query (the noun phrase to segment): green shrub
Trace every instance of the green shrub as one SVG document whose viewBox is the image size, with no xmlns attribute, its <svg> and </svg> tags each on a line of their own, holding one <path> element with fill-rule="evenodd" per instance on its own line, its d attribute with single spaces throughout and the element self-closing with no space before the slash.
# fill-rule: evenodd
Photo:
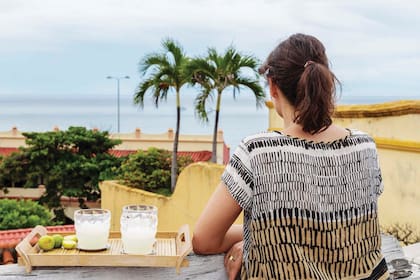
<svg viewBox="0 0 420 280">
<path fill-rule="evenodd" d="M 52 214 L 48 210 L 48 209 L 40 205 L 36 202 L 29 200 L 22 200 L 0 199 L 0 230 L 16 229 L 21 228 L 31 228 L 37 225 L 53 225 L 52 218 Z"/>
<path fill-rule="evenodd" d="M 171 159 L 172 153 L 166 150 L 154 148 L 150 148 L 146 151 L 139 150 L 139 151 L 130 155 L 126 161 L 121 166 L 121 174 L 119 177 L 122 183 L 131 187 L 142 189 L 148 191 L 165 195 L 171 195 Z M 182 171 L 186 166 L 193 162 L 190 156 L 178 156 L 178 165 L 179 169 L 178 173 Z"/>
</svg>

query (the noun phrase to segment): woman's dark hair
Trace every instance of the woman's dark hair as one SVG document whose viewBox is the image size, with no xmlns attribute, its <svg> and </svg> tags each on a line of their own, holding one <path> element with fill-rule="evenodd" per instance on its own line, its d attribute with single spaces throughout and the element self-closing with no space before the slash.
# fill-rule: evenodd
<svg viewBox="0 0 420 280">
<path fill-rule="evenodd" d="M 334 74 L 329 70 L 328 61 L 323 44 L 316 38 L 312 36 L 303 34 L 295 34 L 279 44 L 270 54 L 263 65 L 259 69 L 260 74 L 265 74 L 283 93 L 287 99 L 296 109 L 295 122 L 303 126 L 303 130 L 308 133 L 315 134 L 327 129 L 332 123 L 332 115 L 334 111 L 336 83 L 340 84 Z"/>
</svg>

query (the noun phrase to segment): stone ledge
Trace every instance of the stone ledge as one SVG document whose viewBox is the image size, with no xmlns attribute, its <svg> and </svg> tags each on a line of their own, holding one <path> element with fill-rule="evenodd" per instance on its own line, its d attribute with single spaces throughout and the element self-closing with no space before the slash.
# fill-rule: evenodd
<svg viewBox="0 0 420 280">
<path fill-rule="evenodd" d="M 338 118 L 360 118 L 381 117 L 398 116 L 412 114 L 420 114 L 420 100 L 403 100 L 399 101 L 386 102 L 377 104 L 351 105 L 338 105 L 335 112 L 333 117 Z M 269 109 L 273 108 L 273 103 L 270 101 L 266 101 L 266 105 Z"/>
<path fill-rule="evenodd" d="M 420 114 L 420 100 L 403 100 L 399 101 L 387 102 L 378 104 L 358 105 L 339 105 L 334 115 L 335 118 L 359 118 L 382 117 L 399 116 L 403 115 L 414 114 Z"/>
<path fill-rule="evenodd" d="M 378 148 L 395 150 L 411 152 L 420 153 L 420 142 L 416 141 L 410 141 L 394 139 L 378 137 L 374 137 L 374 139 Z"/>
</svg>

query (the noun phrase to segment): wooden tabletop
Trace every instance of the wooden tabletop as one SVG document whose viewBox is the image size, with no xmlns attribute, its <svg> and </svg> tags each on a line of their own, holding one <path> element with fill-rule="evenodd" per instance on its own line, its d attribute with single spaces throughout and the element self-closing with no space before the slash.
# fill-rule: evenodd
<svg viewBox="0 0 420 280">
<path fill-rule="evenodd" d="M 0 279 L 29 279 L 80 279 L 123 280 L 136 279 L 140 280 L 147 279 L 197 279 L 210 280 L 227 279 L 223 264 L 224 255 L 201 256 L 192 254 L 188 256 L 189 266 L 181 268 L 181 272 L 177 276 L 175 268 L 141 267 L 35 267 L 30 274 L 26 273 L 24 266 L 19 266 L 16 264 L 4 265 L 0 265 Z"/>
<path fill-rule="evenodd" d="M 147 279 L 179 279 L 222 280 L 227 279 L 223 264 L 224 255 L 220 255 L 202 256 L 191 254 L 187 257 L 189 261 L 189 267 L 182 267 L 179 276 L 176 272 L 175 268 L 132 267 L 35 267 L 30 274 L 26 273 L 24 266 L 18 266 L 17 264 L 5 265 L 0 265 L 0 279 L 55 279 L 99 279 L 103 280 L 108 279 L 112 280 Z M 382 243 L 382 250 L 388 264 L 393 260 L 404 258 L 403 252 L 397 240 L 391 236 L 383 236 Z M 420 267 L 413 263 L 411 269 L 413 273 L 410 277 L 402 279 L 415 279 L 420 280 Z"/>
</svg>

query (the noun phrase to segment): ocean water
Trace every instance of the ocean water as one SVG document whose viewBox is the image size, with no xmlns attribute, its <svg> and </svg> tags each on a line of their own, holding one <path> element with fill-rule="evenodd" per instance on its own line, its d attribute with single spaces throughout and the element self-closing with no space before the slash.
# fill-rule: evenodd
<svg viewBox="0 0 420 280">
<path fill-rule="evenodd" d="M 58 95 L 54 96 L 10 96 L 0 95 L 0 131 L 7 131 L 16 126 L 19 131 L 33 131 L 37 132 L 50 131 L 56 126 L 63 130 L 71 126 L 83 126 L 89 128 L 96 128 L 113 133 L 117 132 L 117 100 L 116 96 L 87 95 L 69 96 Z M 219 123 L 219 129 L 223 130 L 225 142 L 230 146 L 232 152 L 243 137 L 266 130 L 268 126 L 268 109 L 264 106 L 256 108 L 255 102 L 251 96 L 241 95 L 235 99 L 225 94 L 222 98 L 222 105 Z M 156 108 L 148 98 L 143 109 L 133 104 L 132 96 L 122 95 L 120 99 L 120 132 L 125 133 L 134 132 L 136 128 L 140 128 L 143 133 L 164 133 L 170 128 L 175 128 L 176 122 L 176 114 L 174 98 L 170 96 L 167 101 L 162 103 Z M 214 121 L 214 113 L 209 112 L 209 123 L 202 123 L 194 114 L 194 99 L 192 95 L 182 95 L 181 100 L 182 108 L 180 134 L 212 134 Z M 397 99 L 390 97 L 369 97 L 365 96 L 339 100 L 338 104 L 361 104 L 378 103 Z"/>
</svg>

